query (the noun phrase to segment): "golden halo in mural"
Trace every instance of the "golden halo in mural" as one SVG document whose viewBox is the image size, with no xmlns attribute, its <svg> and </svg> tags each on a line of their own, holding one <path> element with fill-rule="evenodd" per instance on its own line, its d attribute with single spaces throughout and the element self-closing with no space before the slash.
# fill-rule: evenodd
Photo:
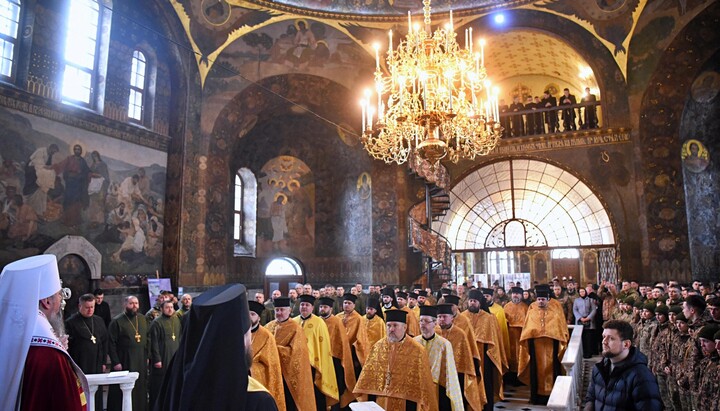
<svg viewBox="0 0 720 411">
<path fill-rule="evenodd" d="M 279 193 L 276 193 L 273 199 L 274 202 L 277 202 L 278 198 L 282 198 L 282 204 L 284 205 L 287 203 L 288 199 L 287 195 L 281 192 L 277 192 Z"/>
<path fill-rule="evenodd" d="M 699 141 L 695 139 L 690 139 L 685 141 L 681 150 L 681 159 L 683 160 L 683 164 L 690 172 L 699 173 L 705 170 L 709 163 L 709 156 L 707 148 Z"/>
<path fill-rule="evenodd" d="M 292 192 L 300 188 L 300 183 L 297 179 L 293 179 L 288 182 L 287 187 L 290 192 Z"/>
<path fill-rule="evenodd" d="M 544 88 L 543 92 L 548 91 L 551 96 L 554 96 L 558 94 L 560 89 L 559 85 L 555 83 L 548 83 Z"/>
<path fill-rule="evenodd" d="M 309 29 L 309 26 L 307 20 L 303 19 L 297 19 L 294 24 L 295 27 L 299 32 L 300 28 L 299 26 L 301 22 L 302 23 L 303 23 L 306 29 Z"/>
<path fill-rule="evenodd" d="M 71 155 L 74 154 L 74 147 L 76 146 L 80 146 L 82 150 L 83 155 L 87 154 L 87 149 L 86 145 L 82 142 L 78 140 L 76 140 L 69 145 L 69 152 Z"/>
</svg>

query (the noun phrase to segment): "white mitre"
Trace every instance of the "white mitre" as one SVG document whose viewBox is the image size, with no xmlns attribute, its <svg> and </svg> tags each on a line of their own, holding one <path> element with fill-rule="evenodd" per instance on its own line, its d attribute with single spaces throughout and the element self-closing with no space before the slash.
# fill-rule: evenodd
<svg viewBox="0 0 720 411">
<path fill-rule="evenodd" d="M 14 410 L 19 396 L 19 391 L 27 355 L 33 333 L 38 319 L 39 301 L 55 294 L 61 289 L 61 285 L 56 257 L 52 255 L 38 255 L 13 262 L 5 266 L 0 277 L 0 332 L 0 352 L 3 356 L 4 365 L 0 370 L 0 384 L 3 388 L 0 392 L 0 410 Z"/>
</svg>

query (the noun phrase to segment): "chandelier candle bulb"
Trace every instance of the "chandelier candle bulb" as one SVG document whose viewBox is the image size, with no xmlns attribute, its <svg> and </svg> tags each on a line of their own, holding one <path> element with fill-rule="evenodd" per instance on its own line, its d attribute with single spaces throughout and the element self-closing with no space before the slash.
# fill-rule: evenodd
<svg viewBox="0 0 720 411">
<path fill-rule="evenodd" d="M 480 52 L 481 58 L 481 65 L 484 69 L 485 66 L 484 53 L 485 40 L 483 39 L 480 40 L 481 54 Z"/>
</svg>

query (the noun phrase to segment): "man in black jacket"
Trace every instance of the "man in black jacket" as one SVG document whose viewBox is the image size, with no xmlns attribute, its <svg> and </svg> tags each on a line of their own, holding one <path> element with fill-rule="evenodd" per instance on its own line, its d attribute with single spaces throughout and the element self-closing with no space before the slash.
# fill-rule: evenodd
<svg viewBox="0 0 720 411">
<path fill-rule="evenodd" d="M 663 404 L 661 399 L 657 382 L 647 365 L 647 358 L 636 347 L 632 346 L 633 332 L 631 325 L 623 320 L 610 320 L 605 324 L 603 334 L 603 360 L 594 366 L 585 401 L 585 411 L 641 410 L 653 411 L 663 409 Z"/>
</svg>

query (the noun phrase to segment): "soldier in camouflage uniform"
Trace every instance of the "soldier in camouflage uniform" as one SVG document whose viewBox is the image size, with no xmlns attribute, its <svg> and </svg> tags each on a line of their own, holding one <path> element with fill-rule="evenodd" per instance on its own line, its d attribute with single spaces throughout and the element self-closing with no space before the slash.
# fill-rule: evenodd
<svg viewBox="0 0 720 411">
<path fill-rule="evenodd" d="M 633 328 L 634 332 L 634 338 L 633 345 L 639 346 L 639 335 L 641 328 L 642 323 L 641 322 L 641 314 L 644 304 L 643 300 L 636 299 L 633 306 L 633 310 L 632 317 L 630 323 Z"/>
<path fill-rule="evenodd" d="M 718 352 L 719 348 L 716 344 L 716 340 L 720 340 L 720 325 L 716 324 L 707 324 L 699 330 L 698 337 L 704 358 L 700 361 L 700 367 L 701 371 L 698 383 L 693 393 L 693 397 L 701 399 L 697 401 L 697 406 L 705 410 L 720 410 L 720 356 Z"/>
<path fill-rule="evenodd" d="M 648 301 L 643 307 L 641 315 L 641 324 L 638 328 L 638 346 L 639 350 L 649 358 L 652 350 L 652 344 L 658 330 L 657 326 L 657 322 L 655 318 L 655 310 L 657 306 L 654 302 Z"/>
<path fill-rule="evenodd" d="M 574 324 L 573 304 L 565 293 L 564 294 L 562 288 L 559 284 L 553 285 L 553 291 L 556 297 L 555 298 L 562 306 L 565 317 L 567 324 Z"/>
<path fill-rule="evenodd" d="M 684 378 L 680 378 L 679 382 L 681 386 L 689 391 L 690 399 L 690 403 L 693 409 L 699 410 L 701 405 L 700 398 L 695 395 L 695 390 L 700 378 L 701 370 L 698 366 L 703 357 L 698 338 L 698 333 L 705 324 L 705 320 L 702 317 L 705 311 L 706 303 L 702 297 L 695 295 L 689 295 L 686 299 L 683 306 L 683 314 L 688 320 L 688 325 L 691 342 L 685 352 L 683 363 L 686 368 L 687 373 L 684 373 Z"/>
<path fill-rule="evenodd" d="M 672 326 L 668 319 L 669 315 L 669 308 L 665 305 L 660 305 L 655 310 L 655 317 L 657 321 L 657 335 L 653 341 L 651 351 L 648 360 L 648 364 L 652 372 L 656 375 L 661 396 L 666 410 L 673 410 L 672 401 L 669 394 L 669 389 L 667 384 L 668 378 L 665 372 L 665 367 L 670 364 L 670 340 L 672 336 Z"/>
<path fill-rule="evenodd" d="M 691 398 L 689 388 L 689 384 L 686 383 L 687 379 L 686 374 L 692 372 L 684 361 L 685 354 L 693 343 L 689 333 L 688 319 L 681 313 L 676 316 L 676 324 L 678 331 L 671 343 L 671 355 L 672 361 L 667 373 L 669 378 L 675 380 L 675 386 L 677 393 L 673 392 L 673 405 L 675 410 L 682 411 L 691 411 Z"/>
</svg>

